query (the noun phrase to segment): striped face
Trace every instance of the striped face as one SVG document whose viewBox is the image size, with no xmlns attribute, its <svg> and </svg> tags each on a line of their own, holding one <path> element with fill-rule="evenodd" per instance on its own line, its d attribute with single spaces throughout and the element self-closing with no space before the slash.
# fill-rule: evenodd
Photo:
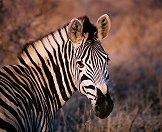
<svg viewBox="0 0 162 132">
<path fill-rule="evenodd" d="M 101 118 L 105 118 L 109 115 L 113 108 L 113 102 L 109 94 L 108 87 L 109 78 L 108 67 L 108 63 L 109 59 L 108 56 L 102 46 L 100 42 L 100 40 L 106 37 L 109 31 L 110 27 L 110 20 L 108 16 L 109 15 L 102 15 L 98 20 L 96 26 L 92 25 L 87 17 L 82 18 L 78 19 L 73 19 L 69 25 L 68 33 L 69 37 L 69 38 L 74 46 L 73 70 L 73 73 L 77 87 L 80 92 L 81 93 L 87 96 L 87 98 L 91 100 L 92 105 L 96 115 L 97 116 Z"/>
</svg>

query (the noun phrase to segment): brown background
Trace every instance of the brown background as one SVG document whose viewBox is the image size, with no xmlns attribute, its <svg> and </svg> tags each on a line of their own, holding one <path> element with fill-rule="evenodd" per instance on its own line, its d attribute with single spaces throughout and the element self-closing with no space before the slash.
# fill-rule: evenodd
<svg viewBox="0 0 162 132">
<path fill-rule="evenodd" d="M 91 106 L 89 101 L 84 97 L 76 93 L 58 114 L 54 125 L 56 126 L 56 131 L 99 131 L 103 132 L 110 131 L 114 132 L 119 131 L 123 132 L 132 131 L 162 131 L 162 122 L 160 117 L 162 117 L 162 0 L 81 0 L 4 0 L 0 0 L 0 68 L 4 65 L 16 63 L 17 54 L 21 51 L 23 45 L 29 41 L 37 39 L 69 22 L 72 18 L 87 15 L 92 21 L 95 24 L 99 16 L 106 13 L 110 16 L 112 23 L 110 34 L 107 38 L 102 41 L 104 47 L 108 53 L 111 60 L 109 64 L 109 68 L 111 80 L 111 92 L 115 101 L 115 107 L 113 112 L 108 119 L 101 120 L 94 116 L 93 111 L 90 115 Z"/>
</svg>

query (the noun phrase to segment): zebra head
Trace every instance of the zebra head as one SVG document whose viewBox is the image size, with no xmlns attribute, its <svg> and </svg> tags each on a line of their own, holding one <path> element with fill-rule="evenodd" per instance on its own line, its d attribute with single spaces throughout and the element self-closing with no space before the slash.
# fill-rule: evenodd
<svg viewBox="0 0 162 132">
<path fill-rule="evenodd" d="M 76 18 L 72 19 L 68 27 L 68 36 L 73 47 L 73 67 L 72 71 L 76 85 L 76 86 L 80 92 L 82 94 L 86 95 L 91 101 L 96 116 L 100 118 L 106 118 L 111 112 L 113 108 L 113 102 L 110 96 L 109 91 L 108 84 L 109 80 L 108 65 L 109 58 L 102 46 L 100 40 L 101 40 L 106 37 L 109 32 L 110 28 L 110 20 L 108 15 L 104 13 L 97 21 L 96 25 L 91 24 L 91 23 L 87 17 L 84 17 L 76 19 Z"/>
</svg>

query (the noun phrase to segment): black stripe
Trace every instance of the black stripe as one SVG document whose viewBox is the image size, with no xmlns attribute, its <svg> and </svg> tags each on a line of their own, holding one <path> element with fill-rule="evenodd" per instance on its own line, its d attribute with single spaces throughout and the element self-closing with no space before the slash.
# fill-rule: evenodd
<svg viewBox="0 0 162 132">
<path fill-rule="evenodd" d="M 67 52 L 64 53 L 65 63 L 66 67 L 68 76 L 72 86 L 75 92 L 77 89 L 74 84 L 73 81 L 72 77 L 71 76 L 70 71 L 71 69 L 69 67 L 69 62 L 67 58 L 68 58 L 67 55 Z M 67 51 L 67 46 L 69 46 L 68 43 L 69 45 L 68 40 L 65 45 L 67 45 L 65 47 L 65 51 Z M 69 91 L 69 94 L 72 95 L 72 91 Z M 70 56 L 70 52 L 68 52 L 68 53 Z M 71 47 L 72 46 L 68 47 L 71 48 Z M 71 44 L 70 43 L 70 45 L 71 45 Z"/>
<path fill-rule="evenodd" d="M 64 48 L 64 43 L 65 43 L 64 39 L 61 33 L 61 29 L 58 29 L 58 32 L 61 38 L 62 42 L 62 53 L 64 49 L 63 46 Z"/>
<path fill-rule="evenodd" d="M 25 129 L 20 118 L 15 110 L 7 104 L 1 99 L 0 98 L 0 102 L 1 106 L 8 110 L 16 119 L 20 125 L 21 128 L 24 132 L 25 130 Z"/>
<path fill-rule="evenodd" d="M 61 33 L 61 29 L 58 29 L 58 32 L 63 42 L 63 45 L 65 43 L 64 39 Z"/>
<path fill-rule="evenodd" d="M 19 86 L 20 84 L 19 85 L 17 83 L 14 82 L 5 74 L 4 73 L 0 72 L 1 75 L 3 75 L 10 83 L 12 85 L 12 89 L 16 89 L 18 93 L 21 93 L 21 96 L 24 96 L 24 98 L 27 98 L 28 100 L 31 100 L 30 97 L 25 92 L 24 93 L 22 93 L 23 91 L 22 91 L 22 88 L 20 88 L 20 86 Z M 30 95 L 31 93 L 29 93 Z M 29 92 L 29 91 L 28 91 Z M 24 96 L 25 95 L 25 96 Z M 21 98 L 22 98 L 22 97 Z"/>
<path fill-rule="evenodd" d="M 89 79 L 84 73 L 83 76 L 81 78 L 81 82 L 85 80 L 89 80 Z"/>
<path fill-rule="evenodd" d="M 0 128 L 6 130 L 8 132 L 17 132 L 16 128 L 14 126 L 0 118 Z"/>
<path fill-rule="evenodd" d="M 67 41 L 66 45 L 67 45 L 67 48 L 68 48 L 67 54 L 68 53 L 68 57 L 71 58 L 72 52 L 71 53 L 72 45 L 70 41 Z M 66 53 L 65 54 L 66 54 Z M 66 55 L 67 56 L 67 55 Z"/>
<path fill-rule="evenodd" d="M 58 105 L 58 109 L 61 108 L 61 103 L 58 95 L 57 92 L 55 88 L 51 88 L 52 93 L 55 95 L 54 102 L 55 102 L 55 108 L 57 108 L 57 105 Z M 51 54 L 49 55 L 49 57 L 52 64 L 53 69 L 55 71 L 55 68 L 57 72 L 57 66 L 55 64 L 52 56 L 51 56 Z M 49 37 L 48 40 L 50 45 L 50 44 L 53 50 L 54 53 L 55 53 L 55 50 L 53 48 L 49 40 Z M 53 87 L 57 87 L 53 85 Z M 56 98 L 56 100 L 55 99 Z M 56 104 L 56 103 L 58 103 Z M 56 56 L 55 57 L 56 57 Z M 57 79 L 57 78 L 56 79 Z M 56 101 L 57 100 L 57 101 Z"/>
<path fill-rule="evenodd" d="M 56 88 L 55 87 L 55 86 L 53 82 L 53 78 L 51 74 L 51 73 L 46 65 L 44 60 L 40 54 L 39 54 L 37 50 L 35 50 L 42 64 L 42 67 L 46 75 L 48 83 L 49 83 L 50 87 Z M 50 105 L 48 98 L 50 94 L 49 89 L 48 91 L 48 87 L 44 88 L 46 89 L 42 89 L 44 90 L 44 95 L 45 93 L 46 100 L 45 100 L 47 104 L 47 106 L 51 106 Z M 52 97 L 51 98 L 52 100 Z"/>
<path fill-rule="evenodd" d="M 107 81 L 109 78 L 109 73 L 106 78 Z"/>
<path fill-rule="evenodd" d="M 66 94 L 65 89 L 63 85 L 62 80 L 60 69 L 57 65 L 53 70 L 54 70 L 56 74 L 56 78 L 59 85 L 60 91 L 64 101 L 67 101 L 69 99 Z M 60 47 L 58 46 L 58 54 L 59 60 L 61 64 L 60 68 L 61 67 L 62 68 L 64 80 L 65 80 L 65 84 L 67 85 L 67 88 L 70 94 L 71 89 L 70 89 L 66 75 L 66 73 L 64 67 L 63 60 L 62 59 L 62 55 L 59 51 L 60 51 Z M 54 35 L 53 34 L 53 38 L 57 44 L 58 44 L 57 40 L 56 40 Z M 56 53 L 54 49 L 53 48 L 55 58 L 57 58 L 56 55 Z M 58 63 L 58 60 L 57 61 Z"/>
<path fill-rule="evenodd" d="M 88 85 L 90 86 L 83 86 L 87 89 L 90 89 L 95 90 L 95 87 L 92 85 Z"/>
<path fill-rule="evenodd" d="M 30 127 L 27 121 L 29 120 L 27 119 L 31 119 L 29 114 L 26 113 L 30 113 L 30 109 L 28 109 L 30 104 L 30 100 L 28 104 L 24 99 L 26 98 L 21 98 L 21 96 L 15 93 L 13 93 L 15 94 L 11 93 L 15 100 L 14 101 L 16 101 L 16 105 L 15 102 L 13 102 L 16 106 L 21 108 L 21 109 L 24 114 L 24 116 L 22 116 L 22 117 L 24 121 L 25 123 L 26 122 L 26 123 L 27 127 L 28 129 Z M 8 82 L 9 83 L 10 83 L 10 85 L 8 84 L 7 84 L 7 82 L 6 80 L 6 85 L 5 88 L 6 90 L 7 86 L 8 85 L 10 88 L 12 87 L 16 87 L 13 85 L 12 84 L 13 83 Z M 8 99 L 9 100 L 12 102 L 13 100 L 11 100 L 11 97 L 7 96 L 6 96 Z M 24 105 L 26 110 L 25 112 L 23 105 L 22 107 L 22 102 L 21 104 L 22 101 Z M 3 95 L 6 95 L 4 92 Z M 19 99 L 20 101 L 21 99 L 21 101 L 20 103 Z"/>
<path fill-rule="evenodd" d="M 89 92 L 86 93 L 94 97 L 97 97 Z"/>
<path fill-rule="evenodd" d="M 93 76 L 93 71 L 94 71 L 90 65 L 86 65 L 89 67 L 87 68 L 88 70 L 86 71 L 90 72 L 91 75 L 89 76 Z"/>
<path fill-rule="evenodd" d="M 57 95 L 58 99 L 59 97 L 56 91 L 55 92 L 56 87 L 54 83 L 54 81 L 52 77 L 52 82 L 48 81 L 51 83 L 50 86 L 50 90 L 51 90 L 53 94 Z M 54 62 L 53 58 L 50 52 L 44 47 L 48 55 L 53 67 L 55 66 L 53 65 L 57 66 L 54 64 Z M 49 96 L 52 102 L 53 99 L 52 97 L 49 92 Z M 60 104 L 57 105 L 61 105 L 60 100 L 59 102 Z M 45 66 L 45 61 L 44 64 Z M 43 58 L 42 57 L 42 59 L 43 59 Z M 48 69 L 48 68 L 47 67 L 47 69 Z M 49 70 L 49 72 L 50 72 L 50 71 Z M 51 74 L 51 76 L 52 76 L 52 75 Z M 52 105 L 53 105 L 53 104 L 52 103 Z M 54 108 L 54 107 L 53 106 L 53 108 Z"/>
<path fill-rule="evenodd" d="M 43 76 L 43 74 L 41 68 L 37 66 L 37 65 L 33 60 L 27 51 L 26 52 L 26 53 L 31 62 L 35 67 L 38 72 L 41 76 L 45 85 L 45 88 L 48 88 L 47 84 Z M 36 53 L 38 53 L 37 50 L 36 51 L 35 49 Z M 45 93 L 46 97 L 47 99 L 47 95 Z M 34 49 L 36 48 L 34 47 L 33 47 Z M 44 89 L 43 88 L 43 90 L 44 90 Z"/>
<path fill-rule="evenodd" d="M 5 80 L 5 84 L 1 82 L 3 81 L 1 79 L 0 86 L 0 91 L 3 95 L 4 96 L 9 100 L 11 101 L 9 102 L 11 102 L 17 106 L 18 106 L 18 102 L 14 99 L 12 93 L 11 92 L 7 90 L 7 84 L 8 85 L 6 81 Z M 12 95 L 10 95 L 5 92 L 6 90 L 11 94 Z M 3 90 L 4 88 L 5 90 L 5 91 Z M 2 90 L 2 88 L 3 88 L 3 89 Z"/>
<path fill-rule="evenodd" d="M 3 67 L 4 70 L 13 77 L 13 78 L 17 83 L 18 84 L 17 87 L 17 90 L 19 90 L 20 94 L 21 92 L 21 96 L 24 95 L 25 95 L 24 99 L 25 98 L 29 96 L 25 93 L 27 92 L 22 91 L 24 87 L 24 89 L 26 89 L 29 93 L 32 98 L 32 102 L 37 106 L 37 104 L 38 104 L 36 99 L 34 95 L 36 95 L 36 94 L 33 88 L 32 90 L 29 86 L 28 88 L 27 85 L 25 85 L 20 81 L 19 80 L 17 77 L 18 76 L 15 76 L 14 72 L 13 74 L 11 70 L 6 67 Z M 19 85 L 23 86 L 22 87 L 21 89 L 19 89 L 18 88 L 20 88 Z M 14 83 L 14 86 L 16 84 L 16 83 L 15 83 L 12 81 L 10 81 Z"/>
<path fill-rule="evenodd" d="M 81 87 L 84 93 L 87 94 L 86 89 L 85 91 L 85 87 Z M 80 88 L 79 90 L 81 91 Z"/>
<path fill-rule="evenodd" d="M 27 67 L 25 68 L 28 70 L 24 70 L 24 67 L 20 66 L 18 67 L 22 70 L 20 71 L 25 71 L 22 73 L 24 73 L 26 78 L 29 82 L 30 84 L 31 82 L 32 88 L 36 90 L 37 87 L 38 90 L 38 87 L 39 86 L 37 81 L 32 80 L 35 79 L 35 75 L 34 77 L 32 70 L 31 72 L 31 69 L 32 68 L 38 79 L 38 80 L 40 84 L 42 89 L 44 87 L 41 80 L 40 79 L 38 75 L 36 70 L 32 67 L 30 69 L 30 66 L 29 68 L 26 64 Z M 36 102 L 38 103 L 36 105 L 35 103 L 36 111 L 38 114 L 41 108 L 41 104 L 39 104 L 43 102 L 39 102 L 42 100 L 40 100 Z M 43 100 L 44 97 L 42 93 L 41 95 L 42 91 L 41 94 L 40 92 L 40 90 L 39 90 L 36 91 L 39 92 L 40 94 L 38 95 L 35 95 L 37 99 L 38 98 L 41 97 Z M 32 108 L 33 110 L 33 107 Z"/>
<path fill-rule="evenodd" d="M 81 51 L 82 55 L 81 59 L 82 61 L 86 54 L 87 54 L 88 57 L 90 52 L 86 51 L 91 47 L 83 47 L 85 48 L 82 52 Z"/>
<path fill-rule="evenodd" d="M 87 99 L 92 100 L 93 100 L 95 99 L 89 98 Z"/>
<path fill-rule="evenodd" d="M 61 77 L 60 75 L 62 74 L 60 73 L 58 68 L 56 64 L 55 64 L 53 59 L 50 53 L 49 57 L 53 67 L 54 72 L 55 70 L 56 76 L 57 81 L 60 80 L 61 82 L 62 79 L 61 80 L 59 79 L 61 78 L 58 79 L 57 76 L 59 77 Z M 55 84 L 52 82 L 54 81 L 50 82 L 54 84 L 49 86 L 53 87 L 51 89 L 51 90 L 55 96 L 57 101 L 58 109 L 61 108 L 61 103 L 59 97 L 57 93 Z M 56 54 L 55 51 L 52 46 L 50 47 L 52 47 L 55 58 L 56 58 Z M 57 72 L 59 72 L 58 75 L 57 74 Z M 49 43 L 50 45 L 50 40 Z M 55 108 L 57 108 L 56 106 Z M 52 80 L 53 80 L 53 79 L 52 78 Z M 63 83 L 61 83 L 61 84 L 62 84 Z M 62 86 L 63 88 L 63 85 Z"/>
<path fill-rule="evenodd" d="M 87 63 L 91 55 L 91 51 L 92 49 L 91 48 L 87 48 L 87 56 L 86 54 L 85 58 L 86 56 L 85 61 L 88 65 L 88 63 Z"/>
<path fill-rule="evenodd" d="M 92 81 L 93 81 L 94 76 L 94 72 L 89 70 L 87 70 L 87 74 L 89 79 Z M 93 72 L 93 73 L 92 74 L 92 72 Z"/>
<path fill-rule="evenodd" d="M 13 100 L 13 102 L 17 107 L 19 105 L 19 101 L 17 100 L 16 99 L 20 96 L 16 97 L 18 96 L 15 96 L 14 90 L 16 89 L 21 90 L 20 86 L 19 88 L 17 84 L 17 87 L 14 82 L 13 82 L 9 79 L 4 81 L 2 80 L 0 81 L 5 83 L 6 84 L 1 83 L 1 84 L 5 89 L 6 90 L 12 95 L 13 99 L 12 101 L 10 100 L 12 102 Z M 7 93 L 6 97 L 7 95 L 9 96 L 11 95 L 9 95 Z M 6 91 L 4 94 L 5 96 Z M 4 92 L 2 91 L 1 91 L 2 93 Z M 9 97 L 7 98 L 10 99 Z M 20 92 L 19 90 L 18 92 Z M 23 95 L 22 94 L 22 96 L 23 96 Z"/>
<path fill-rule="evenodd" d="M 29 113 L 30 113 L 30 109 L 32 106 L 33 101 L 34 103 L 33 99 L 31 99 L 25 91 L 23 91 L 23 88 L 25 88 L 27 92 L 28 91 L 29 92 L 29 89 L 27 89 L 29 87 L 27 87 L 21 83 L 21 82 L 17 80 L 16 82 L 19 82 L 17 83 L 13 82 L 9 77 L 1 72 L 2 75 L 7 79 L 6 82 L 8 79 L 8 83 L 10 83 L 10 86 L 8 86 L 14 90 L 12 91 L 17 91 L 18 93 L 18 94 L 14 92 L 15 93 L 11 96 L 14 96 L 15 94 L 14 100 L 15 98 L 17 102 L 18 100 L 18 105 L 22 110 L 24 112 L 25 119 L 22 117 L 24 120 L 24 121 L 28 119 L 31 119 L 31 117 Z M 3 67 L 5 70 L 6 68 L 6 72 L 9 71 L 7 72 L 11 74 L 10 75 L 14 74 L 8 69 L 7 71 L 7 69 L 5 66 L 5 68 Z M 22 103 L 23 103 L 28 114 L 27 116 L 25 113 L 26 113 L 22 105 Z M 28 93 L 30 94 L 32 98 L 34 98 L 34 96 L 32 97 L 33 94 L 31 93 L 33 92 Z M 28 123 L 27 124 L 28 128 L 30 127 Z M 18 86 L 20 85 L 23 87 Z M 15 77 L 14 79 L 16 79 Z M 28 99 L 28 103 L 27 101 Z M 7 82 L 6 83 L 7 85 Z"/>
<path fill-rule="evenodd" d="M 68 33 L 66 27 L 64 27 L 65 32 L 67 36 L 66 36 L 68 39 Z"/>
</svg>

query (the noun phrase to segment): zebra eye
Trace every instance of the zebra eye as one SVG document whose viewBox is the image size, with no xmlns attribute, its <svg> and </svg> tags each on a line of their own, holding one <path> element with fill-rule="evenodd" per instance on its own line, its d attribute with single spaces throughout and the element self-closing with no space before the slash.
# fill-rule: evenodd
<svg viewBox="0 0 162 132">
<path fill-rule="evenodd" d="M 76 64 L 78 68 L 83 68 L 84 66 L 83 62 L 81 61 L 77 61 Z"/>
</svg>

